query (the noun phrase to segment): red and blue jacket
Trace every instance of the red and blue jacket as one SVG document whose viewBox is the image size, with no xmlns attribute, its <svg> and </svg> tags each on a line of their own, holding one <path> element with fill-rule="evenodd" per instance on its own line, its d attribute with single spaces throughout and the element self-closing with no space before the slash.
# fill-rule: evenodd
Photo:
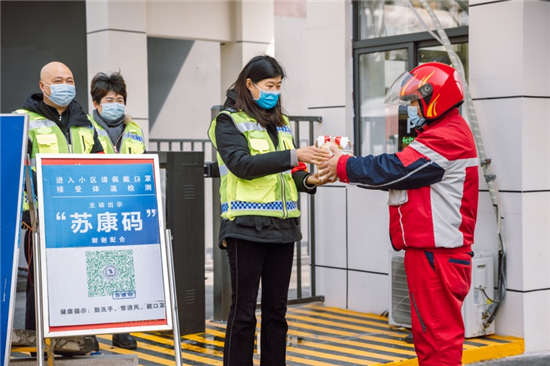
<svg viewBox="0 0 550 366">
<path fill-rule="evenodd" d="M 468 247 L 474 243 L 474 232 L 477 215 L 479 178 L 477 151 L 470 128 L 455 108 L 449 112 L 441 119 L 433 123 L 402 151 L 395 154 L 372 155 L 360 157 L 341 156 L 338 162 L 338 175 L 341 182 L 356 184 L 363 188 L 389 191 L 388 203 L 390 210 L 390 235 L 392 244 L 396 250 L 411 248 L 427 249 Z"/>
</svg>

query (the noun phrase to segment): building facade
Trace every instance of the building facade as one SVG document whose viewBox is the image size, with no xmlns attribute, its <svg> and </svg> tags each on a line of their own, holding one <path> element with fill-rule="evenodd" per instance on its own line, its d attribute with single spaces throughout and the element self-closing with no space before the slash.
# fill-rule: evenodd
<svg viewBox="0 0 550 366">
<path fill-rule="evenodd" d="M 225 92 L 249 59 L 262 52 L 274 55 L 285 67 L 287 74 L 283 89 L 284 106 L 290 115 L 321 115 L 324 121 L 316 126 L 315 135 L 348 135 L 355 145 L 356 154 L 377 154 L 396 150 L 395 127 L 386 117 L 382 100 L 387 88 L 400 73 L 430 60 L 449 62 L 442 46 L 427 32 L 404 0 L 349 0 L 171 1 L 0 2 L 1 4 L 1 112 L 16 110 L 27 95 L 38 90 L 39 69 L 53 59 L 65 62 L 75 73 L 78 101 L 88 110 L 92 105 L 87 87 L 96 72 L 121 71 L 128 83 L 128 112 L 142 126 L 148 138 L 206 138 L 211 106 L 223 103 Z M 468 1 L 430 1 L 465 67 L 486 151 L 499 184 L 508 254 L 506 298 L 496 319 L 496 333 L 524 338 L 527 352 L 550 351 L 550 167 L 550 71 L 550 2 L 541 0 L 472 0 Z M 380 314 L 390 306 L 388 214 L 385 192 L 369 191 L 341 184 L 320 187 L 316 199 L 316 292 L 325 296 L 325 305 Z M 480 198 L 475 251 L 493 252 L 496 278 L 497 252 L 496 221 L 485 183 L 480 181 Z M 411 1 L 422 19 L 433 29 L 425 11 L 417 1 Z"/>
</svg>

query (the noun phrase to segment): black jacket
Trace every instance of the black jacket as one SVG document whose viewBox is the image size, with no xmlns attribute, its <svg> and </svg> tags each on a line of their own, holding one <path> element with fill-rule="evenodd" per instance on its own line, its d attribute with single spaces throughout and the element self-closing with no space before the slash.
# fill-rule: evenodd
<svg viewBox="0 0 550 366">
<path fill-rule="evenodd" d="M 23 104 L 22 108 L 36 113 L 50 120 L 55 122 L 64 134 L 68 142 L 71 143 L 69 129 L 74 126 L 85 126 L 93 128 L 92 124 L 78 102 L 72 101 L 61 115 L 59 115 L 58 110 L 44 103 L 42 93 L 36 93 L 27 98 L 27 99 Z M 103 152 L 103 148 L 98 138 L 97 133 L 94 128 L 94 144 L 91 153 L 98 153 Z M 29 142 L 28 150 L 29 154 L 32 149 L 32 146 Z"/>
<path fill-rule="evenodd" d="M 292 169 L 290 150 L 279 151 L 251 156 L 247 139 L 236 127 L 231 118 L 225 114 L 220 114 L 216 119 L 216 127 L 215 132 L 218 152 L 229 170 L 238 177 L 244 179 L 251 179 L 271 174 L 275 174 Z M 223 218 L 220 230 L 219 241 L 220 248 L 224 248 L 223 241 L 228 238 L 237 238 L 255 242 L 272 243 L 287 243 L 299 241 L 302 237 L 299 228 L 299 218 L 284 219 L 262 216 L 251 216 L 238 216 L 232 221 Z M 310 173 L 301 170 L 293 173 L 293 178 L 299 192 L 315 193 L 317 188 L 309 189 L 304 186 L 304 181 Z M 228 91 L 224 108 L 233 112 L 236 96 L 234 90 Z M 267 130 L 276 148 L 278 144 L 277 129 L 268 127 Z"/>
<path fill-rule="evenodd" d="M 58 110 L 44 103 L 42 93 L 36 93 L 27 98 L 23 104 L 22 109 L 34 112 L 56 123 L 64 134 L 68 142 L 70 143 L 70 136 L 69 129 L 73 126 L 89 126 L 93 128 L 92 123 L 88 120 L 87 116 L 80 105 L 76 101 L 72 101 L 61 115 L 59 115 Z M 91 153 L 99 153 L 103 152 L 103 148 L 98 138 L 97 133 L 94 128 L 94 144 Z M 31 226 L 30 215 L 28 211 L 24 211 L 23 220 L 27 225 Z M 29 141 L 27 151 L 30 157 L 32 150 L 32 145 L 30 139 Z M 34 187 L 37 187 L 36 174 L 33 170 L 33 181 Z"/>
</svg>

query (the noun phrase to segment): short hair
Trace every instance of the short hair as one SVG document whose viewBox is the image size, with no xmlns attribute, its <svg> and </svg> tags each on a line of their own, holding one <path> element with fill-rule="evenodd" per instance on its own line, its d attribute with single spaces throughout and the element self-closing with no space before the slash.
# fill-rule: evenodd
<svg viewBox="0 0 550 366">
<path fill-rule="evenodd" d="M 90 93 L 91 93 L 92 100 L 98 104 L 100 104 L 102 98 L 106 96 L 110 91 L 112 91 L 123 96 L 125 105 L 127 98 L 126 85 L 124 79 L 120 73 L 121 72 L 115 72 L 108 76 L 107 74 L 100 72 L 95 75 L 92 80 Z"/>
</svg>

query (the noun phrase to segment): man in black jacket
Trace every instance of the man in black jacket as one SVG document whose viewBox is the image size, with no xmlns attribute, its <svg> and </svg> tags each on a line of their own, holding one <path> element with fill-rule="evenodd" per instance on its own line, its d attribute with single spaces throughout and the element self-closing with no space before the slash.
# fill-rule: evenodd
<svg viewBox="0 0 550 366">
<path fill-rule="evenodd" d="M 30 95 L 16 113 L 29 115 L 30 124 L 29 129 L 28 154 L 30 155 L 34 172 L 34 158 L 37 153 L 67 152 L 82 153 L 103 153 L 103 149 L 96 132 L 79 103 L 73 100 L 76 94 L 74 77 L 70 69 L 61 62 L 50 62 L 41 69 L 39 85 L 42 92 Z M 28 229 L 25 236 L 25 255 L 28 265 L 28 271 L 26 295 L 25 329 L 36 330 L 35 309 L 33 246 L 33 236 L 31 230 L 31 220 L 27 206 L 23 216 L 23 222 Z M 80 141 L 73 141 L 75 136 L 80 136 Z M 32 179 L 36 182 L 34 175 Z M 60 131 L 64 137 L 62 139 Z"/>
</svg>

